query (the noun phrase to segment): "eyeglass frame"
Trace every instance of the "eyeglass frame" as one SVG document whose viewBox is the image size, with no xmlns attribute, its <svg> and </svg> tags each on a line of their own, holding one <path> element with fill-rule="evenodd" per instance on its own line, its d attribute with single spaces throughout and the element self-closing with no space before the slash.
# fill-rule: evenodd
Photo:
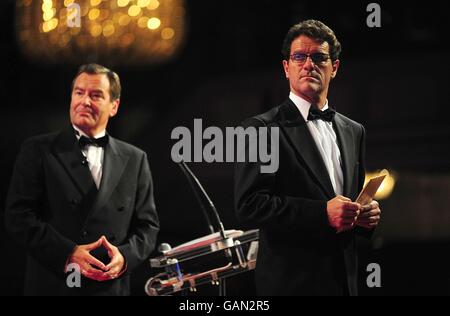
<svg viewBox="0 0 450 316">
<path fill-rule="evenodd" d="M 330 54 L 323 53 L 317 52 L 312 54 L 308 54 L 299 52 L 295 52 L 289 56 L 292 61 L 297 63 L 301 65 L 305 64 L 309 57 L 315 65 L 320 65 L 324 63 L 329 59 L 331 59 L 331 58 Z M 292 57 L 297 54 L 302 55 L 307 57 L 303 60 L 305 61 L 298 61 L 292 58 Z M 326 56 L 326 58 L 322 60 L 316 61 L 318 60 L 315 60 L 314 56 L 319 56 L 317 55 Z"/>
</svg>

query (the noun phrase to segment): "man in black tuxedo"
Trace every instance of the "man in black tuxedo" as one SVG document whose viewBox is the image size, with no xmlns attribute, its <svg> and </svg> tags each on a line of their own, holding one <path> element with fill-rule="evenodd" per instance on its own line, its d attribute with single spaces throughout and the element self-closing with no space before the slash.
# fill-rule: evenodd
<svg viewBox="0 0 450 316">
<path fill-rule="evenodd" d="M 313 20 L 307 20 L 292 27 L 286 35 L 283 46 L 283 67 L 290 86 L 290 97 L 284 103 L 265 113 L 247 120 L 243 123 L 244 127 L 270 128 L 279 127 L 279 169 L 272 173 L 260 173 L 260 163 L 237 163 L 235 178 L 235 200 L 238 219 L 247 226 L 260 228 L 260 241 L 257 265 L 255 273 L 258 293 L 262 295 L 357 295 L 357 261 L 355 239 L 356 233 L 369 237 L 374 227 L 378 225 L 381 213 L 377 201 L 362 206 L 354 202 L 364 183 L 365 173 L 364 166 L 365 134 L 363 126 L 334 111 L 327 100 L 329 83 L 336 75 L 339 65 L 340 45 L 333 31 L 321 22 Z"/>
<path fill-rule="evenodd" d="M 118 75 L 105 67 L 95 64 L 82 65 L 73 81 L 70 110 L 71 125 L 64 131 L 33 137 L 24 142 L 16 162 L 7 199 L 5 217 L 6 228 L 13 238 L 25 246 L 28 256 L 25 290 L 25 295 L 130 295 L 130 272 L 147 259 L 154 248 L 159 227 L 159 223 L 154 201 L 152 180 L 146 154 L 138 148 L 109 136 L 106 132 L 107 122 L 118 113 L 121 87 Z"/>
</svg>

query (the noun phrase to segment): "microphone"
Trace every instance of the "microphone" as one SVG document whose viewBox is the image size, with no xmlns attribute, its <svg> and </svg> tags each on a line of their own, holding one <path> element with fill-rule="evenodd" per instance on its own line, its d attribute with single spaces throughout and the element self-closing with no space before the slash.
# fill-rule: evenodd
<svg viewBox="0 0 450 316">
<path fill-rule="evenodd" d="M 88 161 L 86 156 L 83 155 L 82 160 L 81 158 L 81 163 L 83 166 L 87 166 L 88 165 Z"/>
<path fill-rule="evenodd" d="M 171 244 L 165 243 L 163 243 L 159 245 L 158 250 L 160 252 L 164 254 L 165 253 L 171 250 L 173 248 L 169 245 Z"/>
<path fill-rule="evenodd" d="M 216 208 L 208 195 L 197 178 L 182 159 L 178 164 L 187 178 L 202 208 L 205 217 L 209 227 L 209 230 L 213 233 L 219 231 L 222 238 L 227 239 L 224 227 L 222 223 Z M 214 220 L 215 228 L 212 223 L 211 218 Z M 208 208 L 203 201 L 206 200 Z M 201 199 L 200 194 L 203 196 L 204 200 Z"/>
</svg>

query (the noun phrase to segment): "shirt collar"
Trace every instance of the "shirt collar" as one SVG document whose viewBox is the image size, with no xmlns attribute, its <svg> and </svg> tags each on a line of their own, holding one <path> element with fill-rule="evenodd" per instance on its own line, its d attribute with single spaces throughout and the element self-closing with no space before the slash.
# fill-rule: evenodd
<svg viewBox="0 0 450 316">
<path fill-rule="evenodd" d="M 311 103 L 293 93 L 291 91 L 289 97 L 298 109 L 306 122 L 308 121 L 307 118 L 308 118 L 309 110 L 311 106 Z M 328 99 L 322 109 L 322 111 L 324 111 L 329 108 L 328 101 Z"/>
<path fill-rule="evenodd" d="M 76 136 L 78 140 L 81 136 L 84 136 L 90 138 L 90 137 L 83 132 L 83 131 L 73 124 L 72 125 L 75 131 L 77 131 Z M 94 136 L 95 139 L 100 138 L 106 135 L 106 130 L 104 130 Z"/>
</svg>

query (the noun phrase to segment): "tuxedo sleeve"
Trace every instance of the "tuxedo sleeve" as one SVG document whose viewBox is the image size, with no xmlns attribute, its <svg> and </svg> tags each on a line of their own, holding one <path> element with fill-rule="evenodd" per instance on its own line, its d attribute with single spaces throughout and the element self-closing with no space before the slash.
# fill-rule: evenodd
<svg viewBox="0 0 450 316">
<path fill-rule="evenodd" d="M 358 194 L 362 190 L 364 185 L 365 179 L 365 157 L 366 151 L 365 130 L 363 126 L 364 125 L 360 125 L 360 131 L 359 152 L 359 156 L 358 163 L 359 161 L 358 178 Z M 374 229 L 367 229 L 359 226 L 355 227 L 355 232 L 359 235 L 368 239 L 370 239 L 374 233 Z"/>
<path fill-rule="evenodd" d="M 300 230 L 304 233 L 313 234 L 313 235 L 333 232 L 329 225 L 326 210 L 327 205 L 326 201 L 283 195 L 277 192 L 277 177 L 276 172 L 272 173 L 262 173 L 260 168 L 262 164 L 259 161 L 255 162 L 250 162 L 248 158 L 251 152 L 257 146 L 251 146 L 251 142 L 259 142 L 255 139 L 247 138 L 245 142 L 245 161 L 235 163 L 235 209 L 238 220 L 246 227 L 263 227 L 267 225 L 275 225 L 281 229 L 288 231 Z M 268 127 L 264 122 L 254 118 L 246 121 L 241 125 L 245 128 L 252 127 L 260 128 Z M 273 146 L 269 143 L 269 147 L 273 151 Z"/>
<path fill-rule="evenodd" d="M 128 271 L 131 271 L 147 259 L 155 247 L 157 235 L 159 228 L 159 223 L 154 200 L 152 178 L 146 154 L 143 153 L 140 161 L 140 165 L 138 177 L 138 185 L 136 195 L 136 203 L 126 243 L 118 247 L 120 252 L 124 257 L 126 261 Z"/>
<path fill-rule="evenodd" d="M 7 198 L 5 212 L 5 222 L 6 228 L 13 239 L 25 247 L 30 255 L 48 269 L 58 275 L 63 275 L 66 262 L 68 257 L 73 251 L 76 246 L 74 242 L 70 240 L 57 231 L 54 227 L 46 222 L 44 218 L 46 204 L 45 201 L 45 182 L 43 160 L 43 150 L 38 140 L 31 139 L 24 142 L 15 164 L 12 178 Z"/>
</svg>

